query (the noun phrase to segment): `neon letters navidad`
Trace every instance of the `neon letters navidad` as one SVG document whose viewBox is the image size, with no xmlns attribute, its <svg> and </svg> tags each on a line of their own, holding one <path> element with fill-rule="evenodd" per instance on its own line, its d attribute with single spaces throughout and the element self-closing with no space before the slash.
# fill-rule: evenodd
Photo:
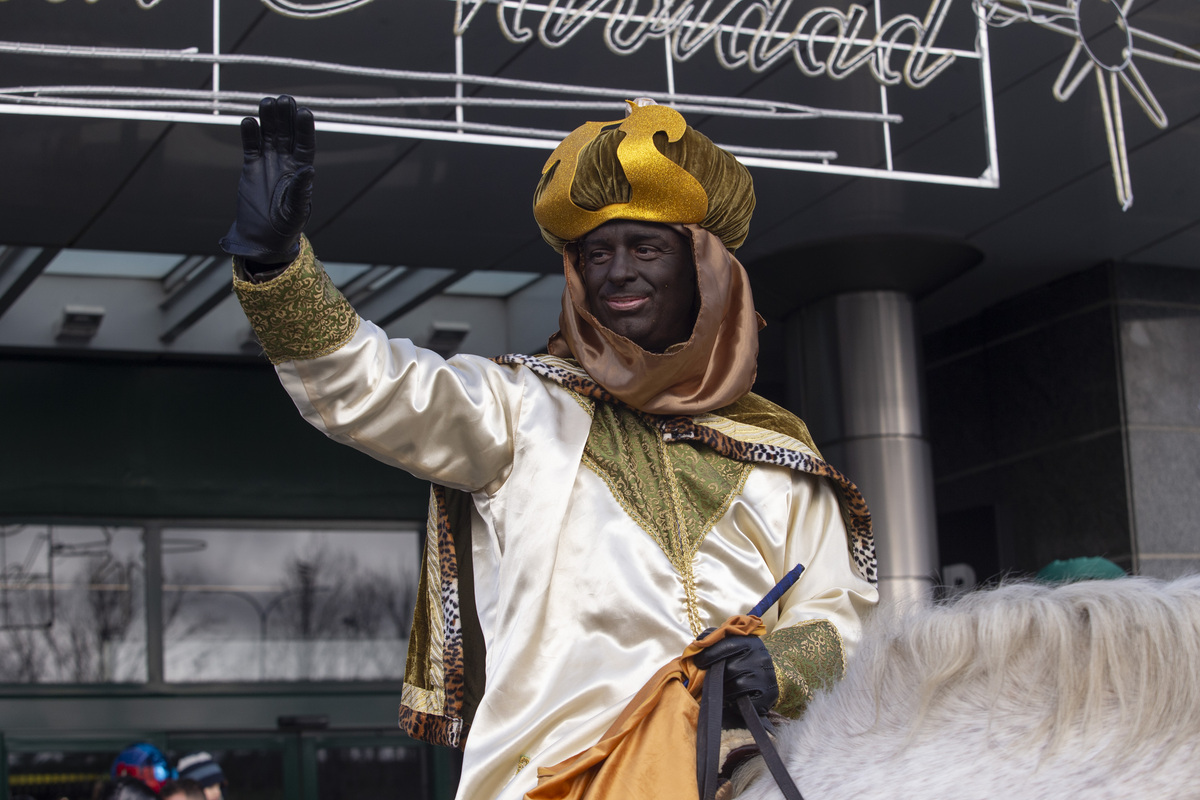
<svg viewBox="0 0 1200 800">
<path fill-rule="evenodd" d="M 529 41 L 535 31 L 525 16 L 540 17 L 536 29 L 539 40 L 548 47 L 561 47 L 595 19 L 605 19 L 604 38 L 608 48 L 622 55 L 634 52 L 649 40 L 669 38 L 673 58 L 684 62 L 711 40 L 721 65 L 732 70 L 744 65 L 753 71 L 763 71 L 790 54 L 803 74 L 842 79 L 866 64 L 878 82 L 893 86 L 903 80 L 914 89 L 924 87 L 956 60 L 955 52 L 933 46 L 953 0 L 932 0 L 924 19 L 905 13 L 883 21 L 874 35 L 863 35 L 862 29 L 871 12 L 856 2 L 845 11 L 825 5 L 804 11 L 795 0 L 726 0 L 722 6 L 717 0 L 686 0 L 674 7 L 665 0 L 649 0 L 649 9 L 639 10 L 640 0 L 551 0 L 546 4 L 530 4 L 529 0 L 506 0 L 498 4 L 497 17 L 503 34 L 515 43 Z M 463 14 L 464 0 L 460 0 L 458 35 L 465 31 L 478 6 Z M 901 69 L 892 65 L 896 51 L 908 51 Z"/>
</svg>

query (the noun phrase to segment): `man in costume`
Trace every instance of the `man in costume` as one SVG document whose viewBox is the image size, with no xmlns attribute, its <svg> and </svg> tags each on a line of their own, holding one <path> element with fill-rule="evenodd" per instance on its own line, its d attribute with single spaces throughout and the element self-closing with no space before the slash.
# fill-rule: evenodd
<svg viewBox="0 0 1200 800">
<path fill-rule="evenodd" d="M 283 96 L 263 100 L 259 118 L 243 120 L 244 162 L 236 221 L 221 246 L 235 258 L 235 291 L 288 393 L 306 419 L 327 435 L 432 482 L 425 566 L 416 609 L 400 712 L 402 728 L 417 738 L 464 749 L 459 798 L 516 800 L 535 787 L 536 772 L 593 745 L 643 683 L 706 628 L 747 610 L 798 562 L 807 567 L 799 581 L 763 619 L 771 665 L 753 691 L 778 692 L 777 712 L 797 715 L 816 688 L 839 677 L 860 633 L 860 619 L 877 599 L 869 516 L 856 488 L 820 458 L 801 420 L 750 392 L 756 371 L 758 328 L 747 275 L 733 254 L 747 234 L 754 198 L 748 170 L 665 106 L 633 104 L 625 121 L 584 124 L 550 156 L 534 196 L 534 213 L 544 238 L 562 254 L 567 281 L 559 327 L 544 355 L 442 358 L 359 318 L 327 277 L 302 231 L 310 207 L 315 143 L 312 115 Z"/>
</svg>

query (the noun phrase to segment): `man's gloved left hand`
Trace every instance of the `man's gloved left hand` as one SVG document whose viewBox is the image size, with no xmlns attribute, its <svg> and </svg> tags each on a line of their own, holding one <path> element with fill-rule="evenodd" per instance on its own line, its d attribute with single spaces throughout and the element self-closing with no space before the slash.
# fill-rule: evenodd
<svg viewBox="0 0 1200 800">
<path fill-rule="evenodd" d="M 771 657 L 760 636 L 728 635 L 720 641 L 702 650 L 693 657 L 693 664 L 706 670 L 718 661 L 725 660 L 725 668 L 723 686 L 725 707 L 735 706 L 739 697 L 748 696 L 756 712 L 763 716 L 774 707 L 779 697 L 777 681 Z M 701 639 L 714 629 L 710 629 L 702 634 Z"/>
</svg>

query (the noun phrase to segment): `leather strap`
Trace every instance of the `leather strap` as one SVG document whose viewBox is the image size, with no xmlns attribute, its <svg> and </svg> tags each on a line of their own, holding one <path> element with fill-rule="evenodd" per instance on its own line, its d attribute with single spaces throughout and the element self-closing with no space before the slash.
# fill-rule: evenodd
<svg viewBox="0 0 1200 800">
<path fill-rule="evenodd" d="M 713 663 L 707 670 L 700 700 L 697 730 L 697 782 L 700 800 L 714 800 L 718 785 L 722 720 L 724 701 L 723 692 L 725 661 L 721 660 Z"/>
<path fill-rule="evenodd" d="M 700 800 L 714 800 L 719 785 L 720 751 L 723 704 L 724 660 L 715 662 L 708 668 L 700 702 L 697 729 L 697 782 Z M 748 694 L 737 699 L 737 706 L 746 725 L 751 733 L 768 768 L 786 800 L 805 800 L 787 770 Z"/>
<path fill-rule="evenodd" d="M 749 697 L 743 696 L 738 698 L 738 707 L 770 771 L 786 800 L 804 800 L 802 795 L 786 768 L 773 742 L 766 731 L 761 720 L 751 704 Z"/>
<path fill-rule="evenodd" d="M 701 694 L 697 726 L 697 782 L 700 800 L 714 800 L 719 782 L 721 733 L 724 702 L 724 682 L 725 660 L 721 659 L 713 662 L 708 668 Z M 749 696 L 743 695 L 737 698 L 737 706 L 785 800 L 805 800 L 786 768 Z M 754 608 L 749 614 L 759 617 L 779 599 L 797 580 L 804 569 L 803 564 L 796 564 Z"/>
</svg>

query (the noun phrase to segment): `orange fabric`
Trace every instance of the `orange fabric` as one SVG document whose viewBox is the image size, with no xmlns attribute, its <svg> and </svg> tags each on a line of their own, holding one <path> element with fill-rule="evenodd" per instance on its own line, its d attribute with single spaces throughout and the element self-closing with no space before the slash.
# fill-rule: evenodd
<svg viewBox="0 0 1200 800">
<path fill-rule="evenodd" d="M 757 616 L 740 615 L 732 617 L 706 638 L 690 643 L 682 655 L 661 668 L 630 702 L 596 745 L 552 767 L 538 769 L 538 786 L 526 795 L 527 800 L 695 800 L 699 794 L 696 775 L 696 729 L 704 672 L 693 665 L 692 659 L 695 654 L 729 634 L 763 635 L 765 628 Z"/>
</svg>

